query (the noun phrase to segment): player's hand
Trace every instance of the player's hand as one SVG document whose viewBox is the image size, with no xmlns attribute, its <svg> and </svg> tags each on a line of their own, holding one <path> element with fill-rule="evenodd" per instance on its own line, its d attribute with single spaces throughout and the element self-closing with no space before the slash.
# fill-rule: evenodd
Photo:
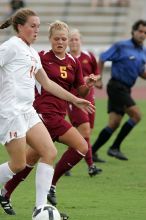
<svg viewBox="0 0 146 220">
<path fill-rule="evenodd" d="M 91 74 L 87 77 L 84 77 L 84 78 L 86 85 L 89 89 L 93 87 L 94 86 L 95 86 L 97 80 L 97 76 L 93 74 Z"/>
<path fill-rule="evenodd" d="M 75 106 L 79 108 L 85 112 L 94 113 L 95 111 L 95 106 L 90 103 L 92 102 L 87 101 L 87 100 L 76 97 L 76 99 L 72 102 Z"/>
<path fill-rule="evenodd" d="M 96 88 L 101 89 L 102 89 L 103 85 L 101 76 L 99 75 L 97 75 L 97 79 L 95 85 Z"/>
</svg>

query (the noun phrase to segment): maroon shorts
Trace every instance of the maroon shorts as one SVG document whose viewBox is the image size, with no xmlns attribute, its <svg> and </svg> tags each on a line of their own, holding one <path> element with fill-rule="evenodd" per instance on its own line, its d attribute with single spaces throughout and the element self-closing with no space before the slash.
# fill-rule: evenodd
<svg viewBox="0 0 146 220">
<path fill-rule="evenodd" d="M 59 137 L 60 136 L 64 135 L 72 126 L 69 122 L 64 119 L 64 116 L 56 114 L 42 113 L 44 114 L 40 114 L 40 116 L 47 129 L 48 130 L 53 141 L 57 141 Z"/>
<path fill-rule="evenodd" d="M 93 114 L 83 112 L 82 110 L 71 104 L 69 104 L 68 109 L 68 115 L 71 122 L 74 127 L 77 127 L 82 124 L 88 122 L 90 123 L 90 127 L 92 130 L 94 126 L 95 114 L 96 113 L 91 113 Z"/>
</svg>

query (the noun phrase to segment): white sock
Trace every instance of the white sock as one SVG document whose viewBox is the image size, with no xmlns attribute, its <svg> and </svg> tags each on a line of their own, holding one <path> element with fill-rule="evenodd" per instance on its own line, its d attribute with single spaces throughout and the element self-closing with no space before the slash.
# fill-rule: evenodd
<svg viewBox="0 0 146 220">
<path fill-rule="evenodd" d="M 36 173 L 36 207 L 40 206 L 41 205 L 47 204 L 47 194 L 51 186 L 53 176 L 54 172 L 54 170 L 52 166 L 45 163 L 39 162 L 37 166 Z"/>
<path fill-rule="evenodd" d="M 8 162 L 1 164 L 0 167 L 0 184 L 4 184 L 10 180 L 11 178 L 12 180 L 12 177 L 16 174 L 12 172 L 8 164 Z"/>
</svg>

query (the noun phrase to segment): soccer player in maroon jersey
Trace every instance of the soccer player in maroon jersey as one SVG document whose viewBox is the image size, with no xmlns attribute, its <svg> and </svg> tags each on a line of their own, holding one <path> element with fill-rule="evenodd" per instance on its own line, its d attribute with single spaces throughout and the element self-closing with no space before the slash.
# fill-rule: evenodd
<svg viewBox="0 0 146 220">
<path fill-rule="evenodd" d="M 80 133 L 68 122 L 64 119 L 66 114 L 67 108 L 67 102 L 56 97 L 45 91 L 37 81 L 36 84 L 36 95 L 34 105 L 35 109 L 36 109 L 54 141 L 60 142 L 70 146 L 60 159 L 55 168 L 55 170 L 51 188 L 48 195 L 48 199 L 53 205 L 57 205 L 55 193 L 56 184 L 59 179 L 65 172 L 69 170 L 74 166 L 86 155 L 88 148 L 87 143 Z M 68 45 L 68 39 L 69 31 L 68 27 L 65 23 L 58 21 L 50 24 L 49 37 L 52 49 L 48 52 L 40 51 L 40 56 L 43 68 L 44 68 L 49 78 L 67 90 L 70 91 L 72 87 L 76 88 L 82 96 L 86 96 L 92 86 L 95 84 L 97 77 L 92 74 L 86 79 L 86 84 L 84 81 L 80 64 L 78 59 L 74 58 L 69 54 L 66 53 L 66 49 Z M 27 164 L 29 164 L 26 169 L 19 173 L 10 181 L 6 184 L 4 189 L 1 191 L 3 196 L 10 198 L 11 193 L 16 187 L 29 173 L 34 165 L 39 159 L 39 155 L 34 151 L 29 148 L 27 150 Z M 87 110 L 92 112 L 92 108 Z"/>
<path fill-rule="evenodd" d="M 97 167 L 93 164 L 91 147 L 90 142 L 90 137 L 92 128 L 93 129 L 94 125 L 95 113 L 91 114 L 90 113 L 86 113 L 77 108 L 71 104 L 69 104 L 68 113 L 71 122 L 73 126 L 77 127 L 78 130 L 88 143 L 88 151 L 85 157 L 85 160 L 87 164 L 89 169 L 88 172 L 91 176 L 95 175 L 101 171 L 101 169 L 95 168 Z M 86 81 L 86 77 L 87 77 L 92 73 L 96 75 L 100 78 L 99 76 L 98 69 L 98 65 L 95 56 L 90 52 L 81 50 L 81 35 L 78 29 L 74 29 L 70 31 L 69 43 L 70 53 L 73 57 L 75 57 L 79 59 L 81 65 L 84 78 Z M 94 106 L 95 104 L 95 94 L 93 86 L 86 97 L 87 101 L 88 99 Z M 80 97 L 77 90 L 73 87 L 72 92 L 72 93 Z M 101 81 L 99 80 L 96 85 L 99 88 L 103 87 L 102 86 Z M 105 162 L 99 158 L 96 162 Z M 68 175 L 68 173 L 65 174 Z"/>
</svg>

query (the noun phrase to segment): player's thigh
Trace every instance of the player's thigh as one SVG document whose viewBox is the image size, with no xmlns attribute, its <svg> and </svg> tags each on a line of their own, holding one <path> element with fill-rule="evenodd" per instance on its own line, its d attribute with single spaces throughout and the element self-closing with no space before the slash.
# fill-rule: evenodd
<svg viewBox="0 0 146 220">
<path fill-rule="evenodd" d="M 109 115 L 108 126 L 114 130 L 119 127 L 120 124 L 123 117 L 122 115 L 118 114 L 115 112 L 110 112 Z"/>
<path fill-rule="evenodd" d="M 6 148 L 7 151 L 10 157 L 10 163 L 13 168 L 11 168 L 16 170 L 16 172 L 17 172 L 21 170 L 25 167 L 26 163 L 26 150 L 25 152 L 26 148 L 25 149 L 26 145 L 26 138 L 24 137 L 22 138 L 14 139 L 10 141 L 11 142 L 5 144 Z"/>
<path fill-rule="evenodd" d="M 52 114 L 44 113 L 40 115 L 42 116 L 41 117 L 47 129 L 50 134 L 50 135 L 53 140 L 54 141 L 58 141 L 59 137 L 60 136 L 61 136 L 67 132 L 72 126 L 67 120 L 65 120 L 64 116 L 54 113 Z"/>
<path fill-rule="evenodd" d="M 53 142 L 51 138 L 49 133 L 46 128 L 42 122 L 39 122 L 30 129 L 29 130 L 27 133 L 26 139 L 28 144 L 35 150 L 40 157 L 46 160 L 47 163 L 49 160 L 49 163 L 54 161 L 55 157 L 56 157 L 57 151 Z"/>
<path fill-rule="evenodd" d="M 86 153 L 88 149 L 88 148 L 87 144 L 85 140 L 82 136 L 78 131 L 76 128 L 72 127 L 69 130 L 61 136 L 59 137 L 59 141 L 65 144 L 70 147 L 74 148 L 74 149 L 79 151 L 84 154 L 86 154 Z"/>
<path fill-rule="evenodd" d="M 130 106 L 130 107 L 126 109 L 126 112 L 129 116 L 131 118 L 135 121 L 135 123 L 139 122 L 141 119 L 141 113 L 139 107 L 136 105 L 132 105 L 134 106 Z"/>
<path fill-rule="evenodd" d="M 81 135 L 85 138 L 89 138 L 90 136 L 91 131 L 90 127 L 90 123 L 88 122 L 84 123 L 83 123 L 78 126 L 78 128 L 77 128 Z"/>
</svg>

